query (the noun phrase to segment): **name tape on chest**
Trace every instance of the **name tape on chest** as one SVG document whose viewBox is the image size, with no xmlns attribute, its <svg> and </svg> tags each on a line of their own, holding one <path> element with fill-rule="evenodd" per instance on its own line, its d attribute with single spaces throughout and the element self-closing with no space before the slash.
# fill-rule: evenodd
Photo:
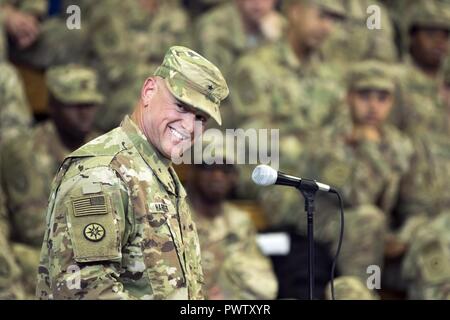
<svg viewBox="0 0 450 320">
<path fill-rule="evenodd" d="M 158 203 L 150 203 L 150 211 L 153 212 L 158 212 L 165 213 L 169 212 L 169 208 L 167 204 L 160 202 L 156 202 Z"/>
</svg>

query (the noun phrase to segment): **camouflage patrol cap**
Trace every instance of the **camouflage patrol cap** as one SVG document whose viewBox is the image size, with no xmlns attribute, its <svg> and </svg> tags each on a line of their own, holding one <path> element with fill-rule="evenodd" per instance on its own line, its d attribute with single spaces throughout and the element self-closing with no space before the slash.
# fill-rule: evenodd
<svg viewBox="0 0 450 320">
<path fill-rule="evenodd" d="M 315 5 L 327 12 L 328 12 L 341 17 L 345 17 L 346 15 L 346 11 L 344 6 L 342 0 L 283 0 L 283 7 L 286 8 L 291 4 L 296 3 L 302 3 L 311 5 Z"/>
<path fill-rule="evenodd" d="M 99 104 L 103 103 L 104 98 L 98 89 L 98 85 L 97 74 L 93 69 L 79 65 L 73 64 L 69 64 L 69 65 L 50 67 L 46 74 L 46 80 L 47 86 L 50 92 L 55 98 L 64 103 L 69 104 L 92 103 Z"/>
<path fill-rule="evenodd" d="M 410 31 L 413 26 L 424 27 L 433 27 L 446 29 L 450 29 L 450 4 L 440 1 L 421 0 L 416 3 L 410 7 L 406 20 L 406 25 L 407 31 Z"/>
<path fill-rule="evenodd" d="M 379 61 L 373 60 L 368 60 L 357 63 L 349 69 L 347 76 L 348 90 L 375 89 L 382 90 L 386 90 L 390 92 L 393 92 L 395 88 L 395 79 L 393 74 L 387 64 Z"/>
<path fill-rule="evenodd" d="M 222 122 L 219 108 L 221 101 L 225 99 L 228 95 L 229 91 L 226 81 L 218 68 L 209 61 L 194 51 L 188 48 L 179 46 L 173 46 L 167 52 L 162 63 L 154 73 L 155 76 L 159 76 L 165 79 L 169 90 L 177 99 L 187 104 L 208 114 L 220 125 Z"/>
</svg>

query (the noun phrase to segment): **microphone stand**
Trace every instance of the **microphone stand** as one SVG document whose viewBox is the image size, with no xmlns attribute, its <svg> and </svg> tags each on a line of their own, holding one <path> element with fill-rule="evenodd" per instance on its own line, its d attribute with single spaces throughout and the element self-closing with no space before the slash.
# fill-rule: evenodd
<svg viewBox="0 0 450 320">
<path fill-rule="evenodd" d="M 314 300 L 314 269 L 315 265 L 314 260 L 314 235 L 313 220 L 315 205 L 315 195 L 318 190 L 317 184 L 312 180 L 302 179 L 296 188 L 300 191 L 303 196 L 305 200 L 305 211 L 307 215 L 307 228 L 308 250 L 308 264 L 309 286 L 309 300 Z"/>
</svg>

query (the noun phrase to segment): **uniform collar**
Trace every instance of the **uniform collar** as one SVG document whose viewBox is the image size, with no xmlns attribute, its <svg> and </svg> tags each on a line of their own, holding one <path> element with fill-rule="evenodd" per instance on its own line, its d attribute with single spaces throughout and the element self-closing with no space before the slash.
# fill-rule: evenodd
<svg viewBox="0 0 450 320">
<path fill-rule="evenodd" d="M 154 173 L 159 181 L 162 183 L 167 191 L 179 197 L 185 197 L 186 195 L 184 188 L 179 180 L 177 175 L 173 168 L 172 168 L 170 160 L 161 155 L 162 154 L 150 144 L 137 125 L 133 122 L 129 116 L 125 116 L 125 117 L 121 124 L 122 129 L 144 160 Z"/>
</svg>

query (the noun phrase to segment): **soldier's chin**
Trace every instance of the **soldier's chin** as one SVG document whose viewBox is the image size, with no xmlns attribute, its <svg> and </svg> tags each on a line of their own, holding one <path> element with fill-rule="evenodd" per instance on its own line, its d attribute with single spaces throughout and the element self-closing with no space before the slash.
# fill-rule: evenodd
<svg viewBox="0 0 450 320">
<path fill-rule="evenodd" d="M 192 142 L 188 140 L 186 140 L 176 143 L 173 144 L 170 151 L 170 155 L 171 159 L 179 158 L 182 157 L 185 152 L 188 152 L 192 145 Z"/>
</svg>

